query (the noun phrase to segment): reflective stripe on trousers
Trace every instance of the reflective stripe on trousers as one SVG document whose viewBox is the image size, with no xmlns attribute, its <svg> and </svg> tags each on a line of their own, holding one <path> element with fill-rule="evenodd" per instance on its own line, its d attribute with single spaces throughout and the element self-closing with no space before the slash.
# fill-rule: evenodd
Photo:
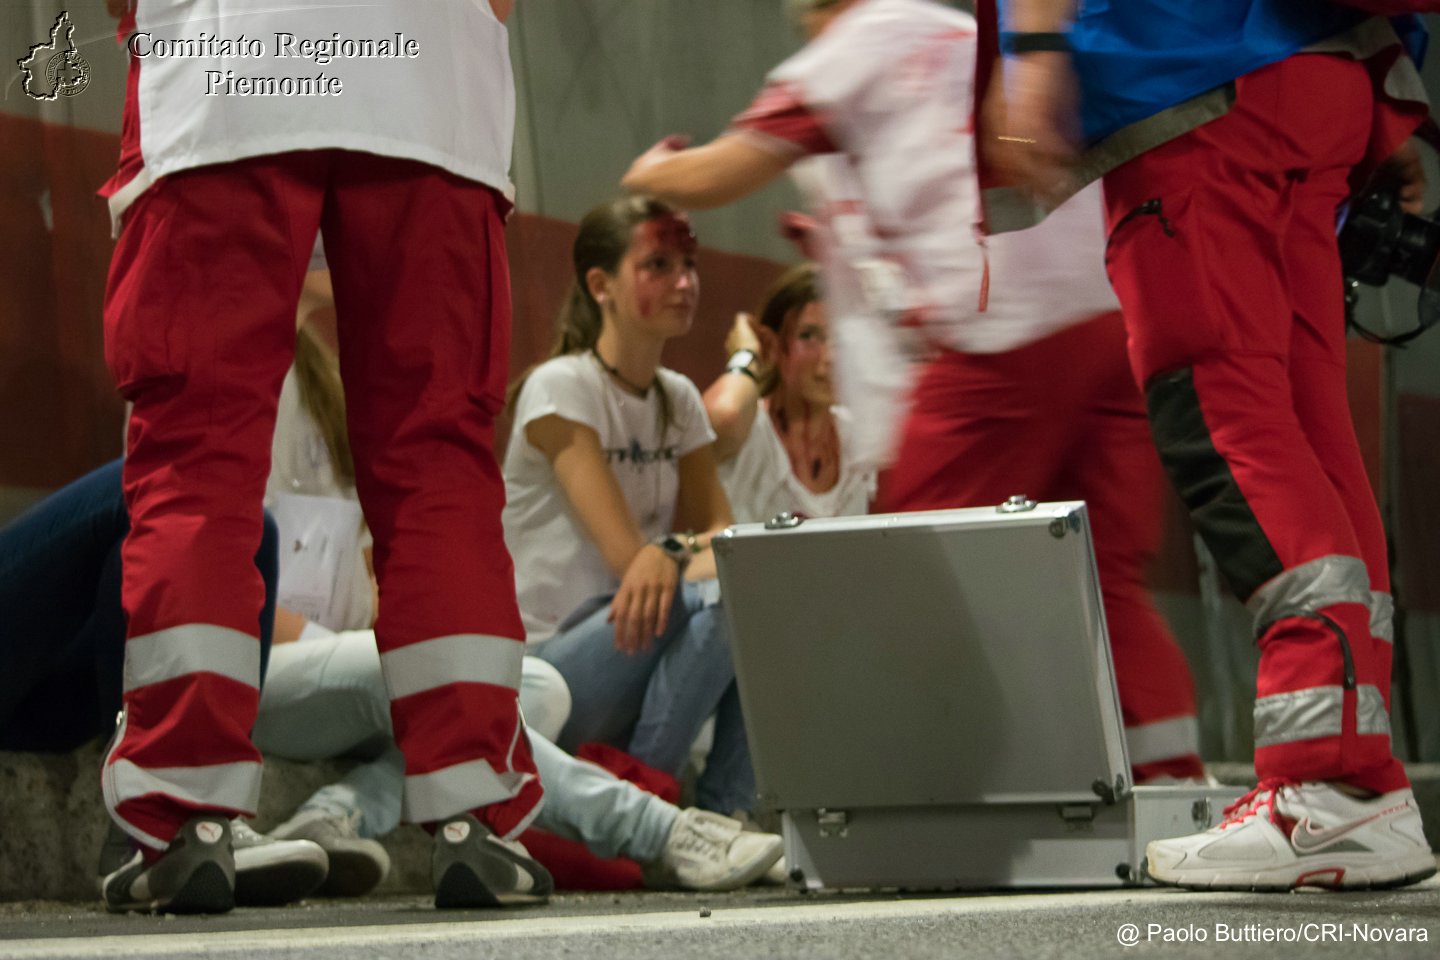
<svg viewBox="0 0 1440 960">
<path fill-rule="evenodd" d="M 1342 731 L 1344 688 L 1337 685 L 1327 685 L 1286 693 L 1274 694 L 1257 699 L 1254 709 L 1254 730 L 1256 747 L 1263 747 L 1325 737 L 1339 737 Z M 1390 735 L 1389 718 L 1379 689 L 1372 685 L 1361 685 L 1356 690 L 1358 735 Z"/>
<path fill-rule="evenodd" d="M 1199 754 L 1199 738 L 1198 723 L 1195 716 L 1182 716 L 1165 720 L 1125 727 L 1125 734 L 1130 763 L 1135 766 Z"/>
</svg>

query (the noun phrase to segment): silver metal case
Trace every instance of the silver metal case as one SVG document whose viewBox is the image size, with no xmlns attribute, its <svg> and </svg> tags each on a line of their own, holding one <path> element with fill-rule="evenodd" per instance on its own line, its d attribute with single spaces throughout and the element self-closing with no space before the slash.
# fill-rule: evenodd
<svg viewBox="0 0 1440 960">
<path fill-rule="evenodd" d="M 1206 827 L 1235 789 L 1133 792 L 1086 508 L 1082 502 L 1034 503 L 1018 496 L 1002 506 L 971 509 L 737 525 L 714 541 L 762 808 L 781 811 L 789 861 L 809 887 L 894 887 L 919 889 L 1118 884 L 1138 881 L 1144 840 Z"/>
</svg>

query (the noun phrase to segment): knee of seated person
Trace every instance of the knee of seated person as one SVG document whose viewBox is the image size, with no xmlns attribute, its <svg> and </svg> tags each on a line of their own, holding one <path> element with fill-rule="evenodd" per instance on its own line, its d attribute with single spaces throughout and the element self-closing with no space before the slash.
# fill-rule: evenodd
<svg viewBox="0 0 1440 960">
<path fill-rule="evenodd" d="M 569 687 L 561 673 L 552 664 L 534 657 L 526 656 L 523 661 L 520 700 L 527 727 L 548 740 L 555 741 L 568 719 L 572 708 L 572 697 Z"/>
<path fill-rule="evenodd" d="M 357 692 L 363 699 L 363 705 L 376 729 L 391 730 L 390 699 L 373 630 L 346 631 L 308 643 L 329 644 L 330 657 L 324 671 L 334 685 Z"/>
</svg>

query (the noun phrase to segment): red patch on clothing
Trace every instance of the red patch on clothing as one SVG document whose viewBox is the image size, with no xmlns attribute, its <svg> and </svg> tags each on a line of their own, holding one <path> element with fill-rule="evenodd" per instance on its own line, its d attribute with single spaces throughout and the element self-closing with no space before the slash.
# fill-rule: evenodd
<svg viewBox="0 0 1440 960">
<path fill-rule="evenodd" d="M 595 855 L 583 844 L 537 829 L 530 829 L 519 838 L 534 857 L 550 871 L 558 888 L 577 890 L 627 890 L 642 886 L 642 867 L 628 858 L 603 859 Z M 577 758 L 597 764 L 619 777 L 673 804 L 679 801 L 680 788 L 675 778 L 649 766 L 623 751 L 603 743 L 585 743 L 576 752 Z"/>
<path fill-rule="evenodd" d="M 771 83 L 764 86 L 749 107 L 731 123 L 734 128 L 752 130 L 795 144 L 809 155 L 840 152 L 825 129 L 821 117 L 804 102 L 796 86 L 786 83 Z"/>
</svg>

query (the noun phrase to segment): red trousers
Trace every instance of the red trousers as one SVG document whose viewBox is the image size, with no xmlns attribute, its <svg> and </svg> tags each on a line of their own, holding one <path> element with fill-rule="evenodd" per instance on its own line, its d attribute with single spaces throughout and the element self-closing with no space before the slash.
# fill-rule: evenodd
<svg viewBox="0 0 1440 960">
<path fill-rule="evenodd" d="M 1367 152 L 1376 108 L 1366 66 L 1336 55 L 1298 55 L 1240 78 L 1231 112 L 1122 166 L 1106 177 L 1108 267 L 1128 323 L 1132 366 L 1145 391 L 1153 432 L 1164 464 L 1231 586 L 1254 612 L 1261 655 L 1255 713 L 1256 767 L 1260 778 L 1343 781 L 1381 792 L 1405 786 L 1404 771 L 1391 754 L 1387 712 L 1390 682 L 1389 585 L 1384 532 L 1361 458 L 1347 404 L 1341 274 L 1335 237 L 1337 209 L 1348 194 L 1347 177 Z"/>
<path fill-rule="evenodd" d="M 106 356 L 124 397 L 133 404 L 123 485 L 133 525 L 123 548 L 123 599 L 128 618 L 124 728 L 104 763 L 106 804 L 125 830 L 153 849 L 165 845 L 184 821 L 199 812 L 254 813 L 261 759 L 248 738 L 258 705 L 258 620 L 263 588 L 252 561 L 261 533 L 261 509 L 280 385 L 293 356 L 296 304 L 317 231 L 322 229 L 336 293 L 342 366 L 359 495 L 375 541 L 374 560 L 383 602 L 376 628 L 398 742 L 406 758 L 406 816 L 425 823 L 472 809 L 502 836 L 514 836 L 528 824 L 542 794 L 517 711 L 523 636 L 500 520 L 504 487 L 491 445 L 508 369 L 510 301 L 499 197 L 493 190 L 420 163 L 340 150 L 266 156 L 162 177 L 131 206 L 113 259 L 105 305 Z"/>
<path fill-rule="evenodd" d="M 946 353 L 928 365 L 919 378 L 894 465 L 882 478 L 876 510 L 888 512 L 994 505 L 1019 492 L 1038 500 L 1084 499 L 1088 505 L 1120 699 L 1135 779 L 1201 776 L 1193 687 L 1188 663 L 1150 599 L 1143 577 L 1161 536 L 1163 479 L 1147 427 L 1141 400 L 1125 361 L 1123 320 L 1110 313 L 1066 329 L 1022 348 L 999 354 Z"/>
</svg>

